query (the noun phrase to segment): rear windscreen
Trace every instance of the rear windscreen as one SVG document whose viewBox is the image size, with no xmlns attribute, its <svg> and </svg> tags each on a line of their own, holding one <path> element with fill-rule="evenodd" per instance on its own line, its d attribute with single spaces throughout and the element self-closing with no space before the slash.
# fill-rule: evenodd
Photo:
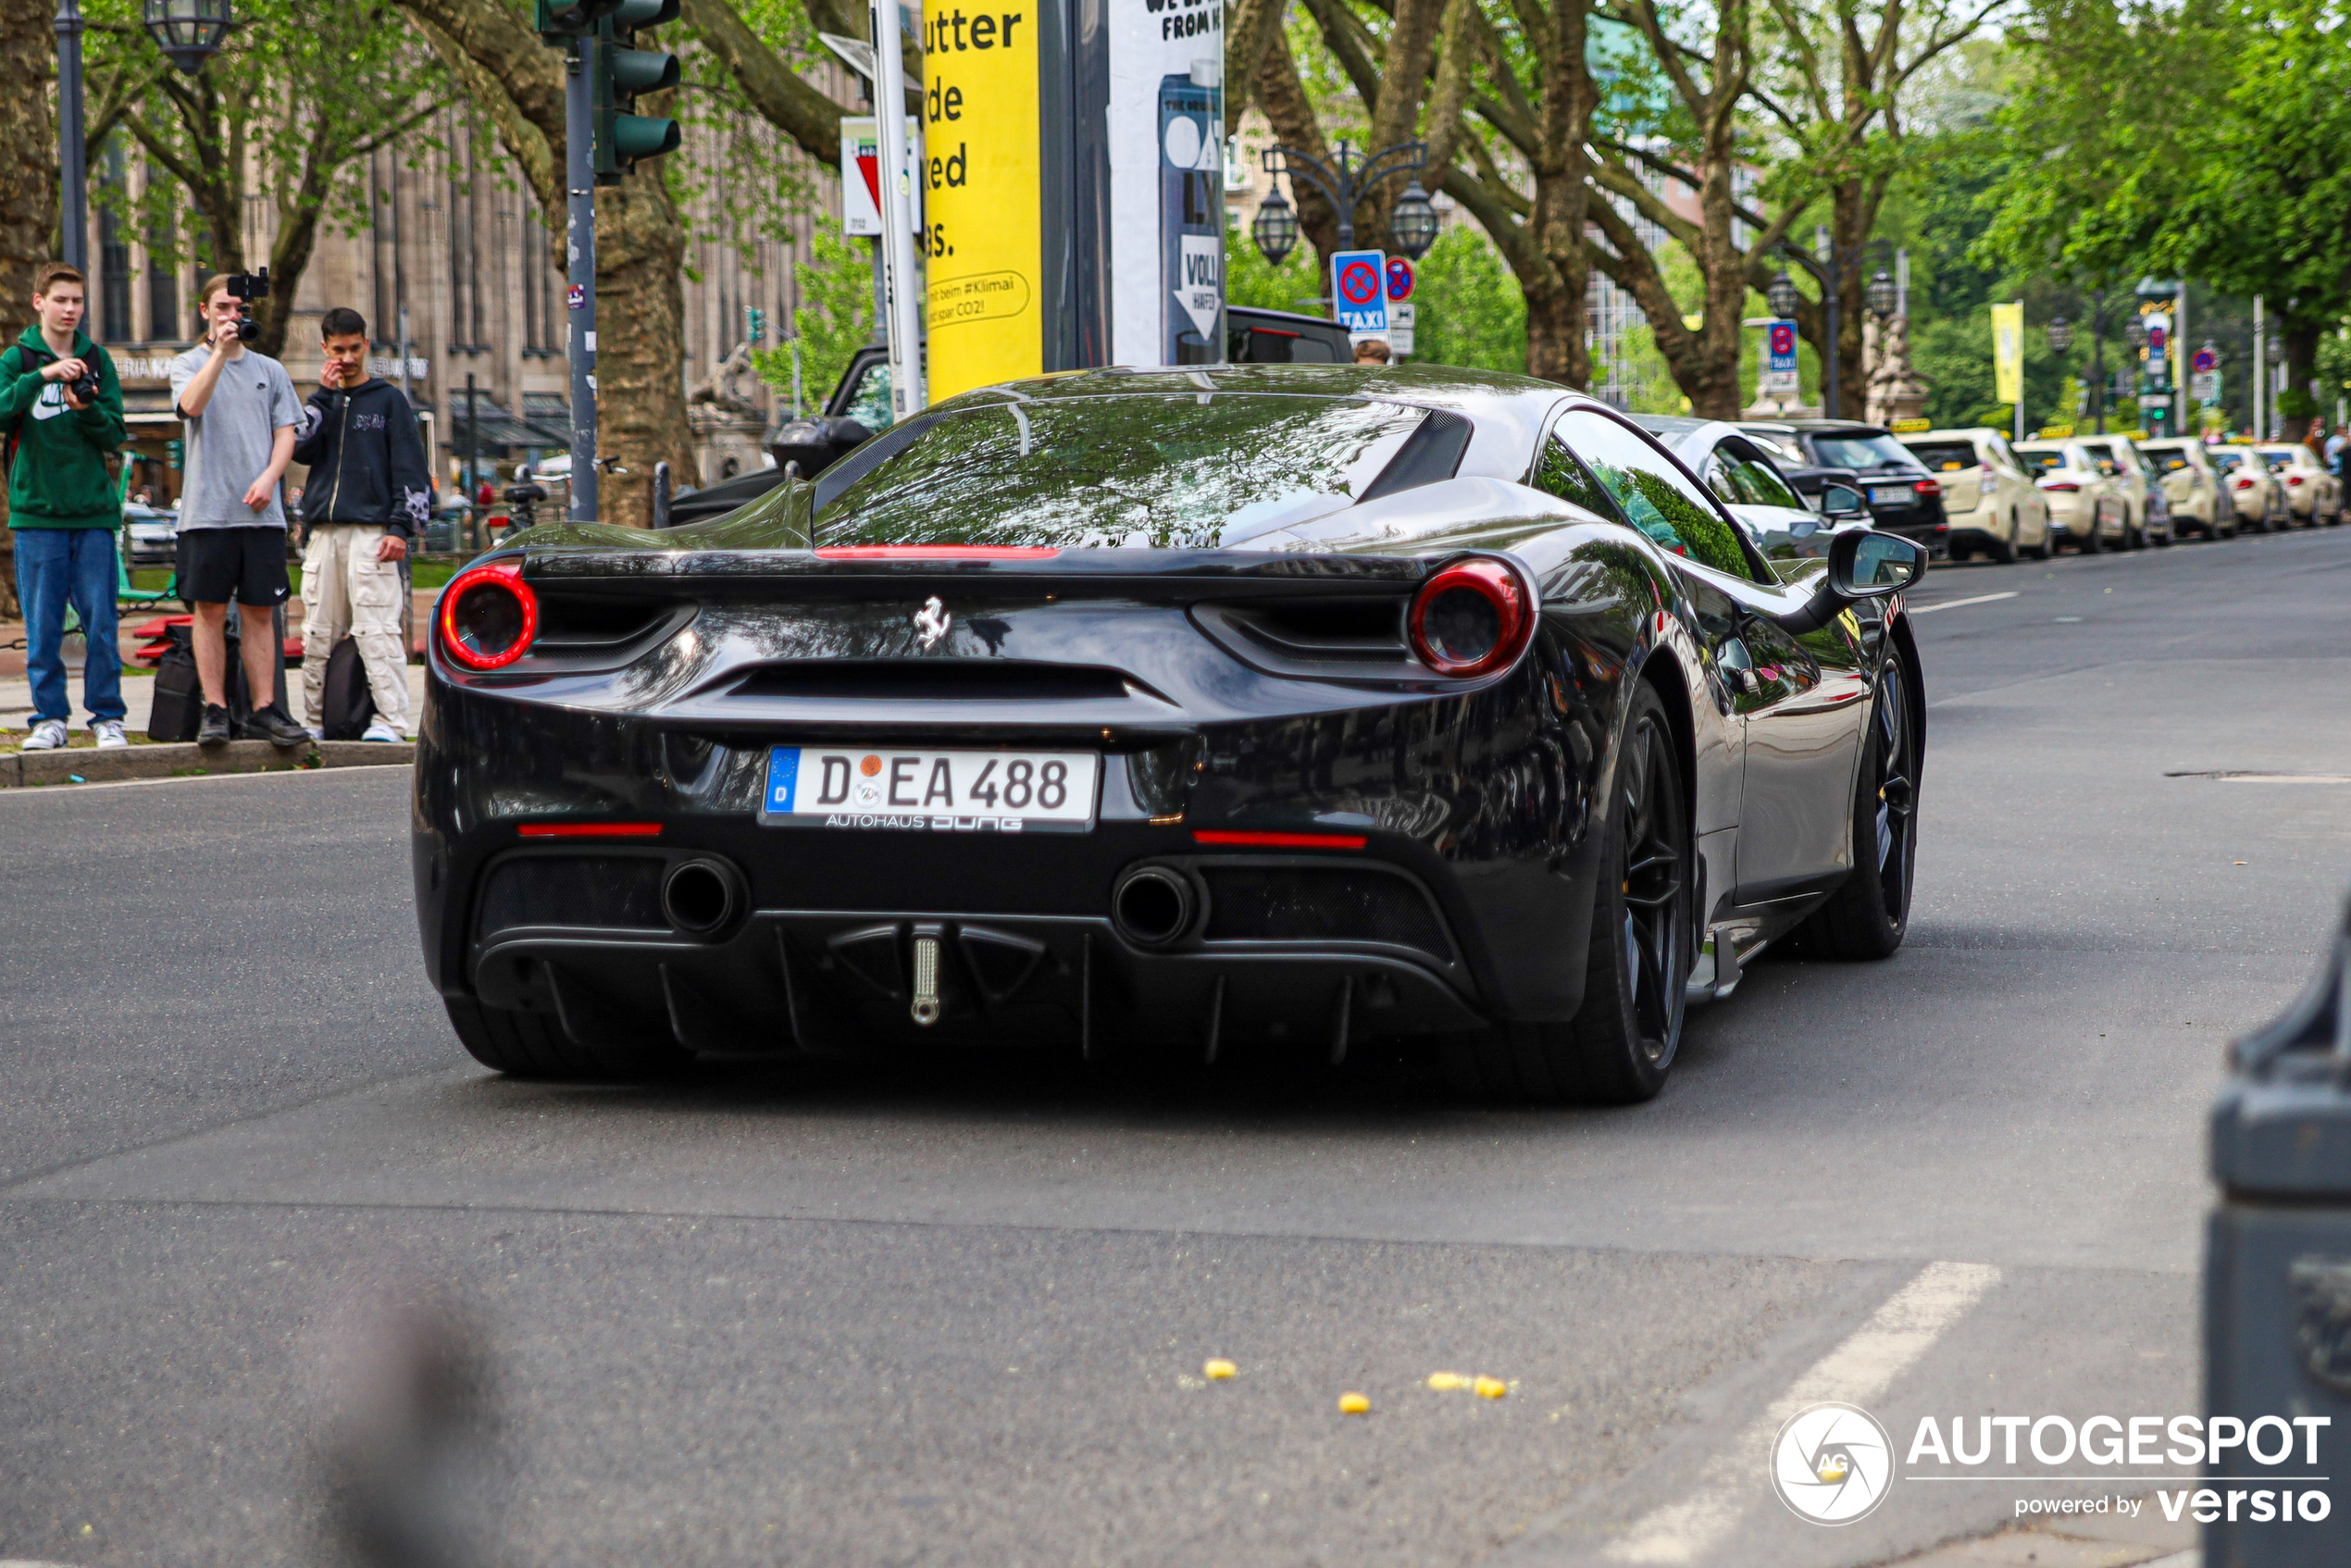
<svg viewBox="0 0 2351 1568">
<path fill-rule="evenodd" d="M 1866 469 L 1886 467 L 1920 467 L 1920 462 L 1911 450 L 1890 434 L 1877 433 L 1834 434 L 1815 434 L 1811 439 L 1818 460 L 1824 467 Z"/>
<path fill-rule="evenodd" d="M 1068 547 L 1209 548 L 1334 511 L 1361 500 L 1428 415 L 1421 409 L 1374 401 L 1201 392 L 1173 395 L 1140 394 L 999 404 L 920 417 L 885 434 L 822 477 L 815 497 L 819 544 L 966 543 Z"/>
<path fill-rule="evenodd" d="M 1965 442 L 1906 443 L 1909 449 L 1931 472 L 1943 473 L 1961 471 L 1980 466 L 1980 460 L 1972 443 Z"/>
<path fill-rule="evenodd" d="M 2159 471 L 2166 473 L 2173 472 L 2191 467 L 2190 461 L 2183 454 L 2172 449 L 2156 449 L 2141 448 L 2142 453 L 2150 458 Z"/>
<path fill-rule="evenodd" d="M 2018 449 L 2017 454 L 2028 471 L 2047 473 L 2066 467 L 2065 455 L 2061 450 L 2050 451 L 2029 451 Z"/>
<path fill-rule="evenodd" d="M 2245 454 L 2241 451 L 2224 450 L 2212 453 L 2212 460 L 2215 467 L 2222 473 L 2237 469 L 2245 461 Z"/>
</svg>

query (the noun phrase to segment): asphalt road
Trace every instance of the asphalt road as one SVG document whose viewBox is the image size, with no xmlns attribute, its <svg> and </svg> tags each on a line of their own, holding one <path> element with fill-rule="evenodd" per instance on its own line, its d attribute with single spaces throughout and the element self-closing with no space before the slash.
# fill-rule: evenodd
<svg viewBox="0 0 2351 1568">
<path fill-rule="evenodd" d="M 437 1296 L 470 1325 L 489 1372 L 468 1492 L 507 1563 L 1871 1563 L 1996 1524 L 2051 1485 L 1909 1487 L 1845 1530 L 1799 1524 L 1765 1489 L 1760 1450 L 1789 1400 L 1846 1396 L 1907 1434 L 1922 1414 L 2194 1412 L 2205 1109 L 2228 1037 L 2277 1013 L 2310 976 L 2351 875 L 2351 786 L 2172 776 L 2235 772 L 2351 775 L 2351 529 L 2056 563 L 1938 571 L 1914 598 L 1932 698 L 1917 910 L 1909 946 L 1877 966 L 1760 964 L 1732 1000 L 1698 1013 L 1666 1095 L 1631 1112 L 1498 1112 L 1462 1105 L 1393 1066 L 1290 1079 L 1222 1069 L 1144 1082 L 963 1064 L 936 1073 L 718 1069 L 663 1089 L 574 1089 L 503 1082 L 462 1058 L 421 976 L 408 901 L 404 774 L 324 773 L 0 795 L 0 1557 L 85 1564 L 267 1564 L 320 1560 L 320 1434 L 354 1376 L 354 1324 L 389 1297 Z M 1503 1400 L 1427 1389 L 1437 1369 L 1508 1379 Z"/>
</svg>

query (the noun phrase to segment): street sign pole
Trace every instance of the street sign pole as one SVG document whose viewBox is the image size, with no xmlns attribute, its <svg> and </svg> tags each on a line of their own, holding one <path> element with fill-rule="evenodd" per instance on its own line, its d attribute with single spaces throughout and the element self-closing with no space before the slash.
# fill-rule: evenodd
<svg viewBox="0 0 2351 1568">
<path fill-rule="evenodd" d="M 597 513 L 597 426 L 595 372 L 596 347 L 593 120 L 594 51 L 602 45 L 591 33 L 570 39 L 566 50 L 566 260 L 568 319 L 567 349 L 571 410 L 570 521 L 593 522 Z"/>
<path fill-rule="evenodd" d="M 881 164 L 882 246 L 888 310 L 887 319 L 893 419 L 903 420 L 927 406 L 924 387 L 921 316 L 914 292 L 917 282 L 905 107 L 905 88 L 898 0 L 869 0 L 869 26 L 875 63 L 874 89 Z"/>
</svg>

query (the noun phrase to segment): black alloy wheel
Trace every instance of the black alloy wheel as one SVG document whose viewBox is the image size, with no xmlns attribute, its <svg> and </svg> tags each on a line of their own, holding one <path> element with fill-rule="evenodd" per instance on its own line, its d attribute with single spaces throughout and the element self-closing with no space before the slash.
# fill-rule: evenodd
<svg viewBox="0 0 2351 1568">
<path fill-rule="evenodd" d="M 1663 1088 L 1680 1042 L 1695 948 L 1697 864 L 1677 745 L 1657 691 L 1638 684 L 1609 796 L 1594 898 L 1582 1004 L 1571 1022 L 1505 1025 L 1449 1040 L 1445 1053 L 1455 1086 L 1474 1095 L 1517 1100 L 1626 1105 L 1651 1099 Z"/>
<path fill-rule="evenodd" d="M 1905 937 L 1914 882 L 1919 783 L 1923 753 L 1901 655 L 1893 652 L 1882 671 L 1868 728 L 1855 797 L 1853 833 L 1854 871 L 1846 883 L 1799 927 L 1791 945 L 1803 956 L 1855 960 L 1882 960 L 1898 950 Z"/>
</svg>

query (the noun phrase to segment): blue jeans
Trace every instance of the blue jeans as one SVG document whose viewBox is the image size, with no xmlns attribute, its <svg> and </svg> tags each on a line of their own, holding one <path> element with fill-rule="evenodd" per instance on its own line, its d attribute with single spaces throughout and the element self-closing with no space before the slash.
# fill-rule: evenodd
<svg viewBox="0 0 2351 1568">
<path fill-rule="evenodd" d="M 83 699 L 93 720 L 124 718 L 117 616 L 118 562 L 114 532 L 106 529 L 13 529 L 18 590 L 27 625 L 28 669 L 36 719 L 66 720 L 70 716 L 66 669 L 59 651 L 68 603 L 79 616 L 87 644 Z"/>
</svg>

